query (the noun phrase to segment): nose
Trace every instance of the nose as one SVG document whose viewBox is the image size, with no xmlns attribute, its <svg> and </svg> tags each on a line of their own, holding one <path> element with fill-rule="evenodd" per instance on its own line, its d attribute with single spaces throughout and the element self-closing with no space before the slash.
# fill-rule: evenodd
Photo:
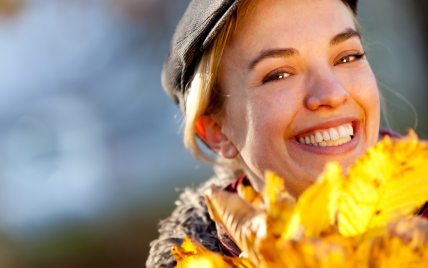
<svg viewBox="0 0 428 268">
<path fill-rule="evenodd" d="M 330 68 L 326 68 L 320 72 L 320 70 L 313 72 L 309 80 L 307 85 L 309 86 L 307 95 L 305 99 L 305 104 L 308 109 L 312 110 L 316 110 L 321 107 L 332 108 L 336 108 L 346 102 L 350 97 L 349 93 L 344 87 L 340 81 L 335 77 Z"/>
</svg>

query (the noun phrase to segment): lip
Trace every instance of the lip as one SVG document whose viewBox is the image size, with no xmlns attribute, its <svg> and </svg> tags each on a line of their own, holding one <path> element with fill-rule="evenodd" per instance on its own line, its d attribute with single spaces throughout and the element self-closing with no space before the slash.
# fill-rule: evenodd
<svg viewBox="0 0 428 268">
<path fill-rule="evenodd" d="M 337 155 L 347 153 L 355 149 L 359 143 L 360 137 L 360 130 L 361 126 L 359 121 L 353 120 L 350 118 L 345 118 L 338 120 L 332 121 L 314 126 L 310 128 L 306 129 L 299 134 L 295 135 L 301 135 L 314 130 L 321 129 L 327 129 L 332 127 L 336 127 L 342 124 L 348 123 L 352 121 L 352 126 L 354 130 L 354 134 L 351 141 L 342 145 L 336 146 L 328 146 L 324 147 L 316 146 L 312 146 L 300 143 L 293 137 L 288 140 L 293 145 L 298 147 L 302 150 L 313 153 L 317 154 L 332 155 Z"/>
</svg>

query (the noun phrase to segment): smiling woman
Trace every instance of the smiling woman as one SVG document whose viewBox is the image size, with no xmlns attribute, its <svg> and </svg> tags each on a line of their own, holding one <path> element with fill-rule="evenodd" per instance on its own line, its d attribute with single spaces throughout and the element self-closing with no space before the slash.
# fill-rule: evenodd
<svg viewBox="0 0 428 268">
<path fill-rule="evenodd" d="M 210 161 L 225 172 L 219 174 L 196 192 L 188 190 L 181 196 L 181 201 L 172 216 L 161 223 L 161 237 L 152 243 L 151 254 L 147 262 L 147 267 L 172 267 L 174 263 L 170 252 L 171 246 L 180 244 L 186 235 L 197 239 L 209 249 L 231 256 L 239 256 L 240 250 L 224 230 L 209 218 L 201 192 L 210 185 L 215 184 L 233 192 L 241 185 L 251 185 L 258 193 L 264 188 L 264 173 L 272 170 L 285 179 L 285 187 L 296 198 L 312 184 L 322 172 L 327 162 L 337 161 L 346 169 L 378 140 L 380 115 L 379 94 L 375 78 L 364 53 L 357 22 L 355 18 L 357 1 L 323 0 L 279 0 L 213 1 L 193 0 L 177 28 L 162 75 L 162 80 L 165 90 L 180 107 L 185 116 L 184 144 L 201 160 Z M 220 156 L 217 160 L 210 160 L 198 147 L 196 135 Z"/>
<path fill-rule="evenodd" d="M 239 158 L 251 183 L 258 191 L 262 190 L 264 173 L 268 170 L 276 171 L 280 177 L 287 178 L 286 186 L 289 191 L 297 196 L 316 180 L 327 162 L 337 160 L 345 167 L 349 166 L 370 147 L 374 145 L 378 138 L 379 116 L 379 99 L 376 81 L 368 63 L 363 56 L 363 48 L 350 10 L 340 1 L 257 1 L 252 9 L 242 21 L 238 21 L 236 30 L 227 44 L 220 68 L 218 87 L 222 93 L 228 95 L 223 113 L 217 116 L 205 115 L 213 118 L 215 125 L 205 125 L 206 141 L 210 146 L 225 158 Z M 334 146 L 328 133 L 347 125 L 355 129 L 352 141 Z M 317 137 L 318 147 L 296 142 L 299 137 Z M 339 139 L 339 135 L 332 135 L 334 140 Z M 324 140 L 318 139 L 321 133 Z M 348 134 L 342 133 L 344 139 Z"/>
</svg>

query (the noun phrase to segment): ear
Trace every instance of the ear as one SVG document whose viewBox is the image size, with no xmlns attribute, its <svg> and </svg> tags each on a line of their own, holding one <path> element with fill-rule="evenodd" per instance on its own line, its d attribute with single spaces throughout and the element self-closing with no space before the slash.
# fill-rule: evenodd
<svg viewBox="0 0 428 268">
<path fill-rule="evenodd" d="M 195 125 L 195 129 L 199 137 L 209 146 L 216 152 L 225 158 L 234 159 L 239 153 L 237 149 L 234 145 L 228 138 L 227 136 L 222 133 L 221 126 L 214 121 L 211 116 L 204 115 L 200 117 Z"/>
</svg>

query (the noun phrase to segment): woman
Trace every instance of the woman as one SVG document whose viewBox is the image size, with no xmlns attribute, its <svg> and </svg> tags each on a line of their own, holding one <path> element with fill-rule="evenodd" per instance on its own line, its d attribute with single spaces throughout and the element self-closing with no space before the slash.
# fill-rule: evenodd
<svg viewBox="0 0 428 268">
<path fill-rule="evenodd" d="M 170 250 L 173 245 L 180 245 L 186 235 L 198 240 L 207 248 L 231 256 L 239 256 L 240 250 L 228 235 L 209 218 L 201 192 L 210 185 L 215 184 L 235 192 L 239 183 L 250 184 L 259 192 L 264 186 L 264 173 L 270 169 L 286 180 L 286 187 L 296 198 L 315 181 L 328 161 L 338 161 L 345 169 L 378 140 L 380 115 L 379 94 L 375 78 L 365 57 L 356 18 L 357 0 L 263 0 L 225 1 L 193 0 L 176 29 L 162 75 L 163 86 L 172 99 L 180 106 L 185 117 L 184 143 L 198 159 L 215 162 L 216 176 L 195 192 L 188 189 L 183 193 L 172 216 L 161 222 L 159 239 L 152 242 L 147 267 L 174 267 Z M 195 135 L 219 155 L 219 160 L 212 161 L 199 149 Z"/>
</svg>

